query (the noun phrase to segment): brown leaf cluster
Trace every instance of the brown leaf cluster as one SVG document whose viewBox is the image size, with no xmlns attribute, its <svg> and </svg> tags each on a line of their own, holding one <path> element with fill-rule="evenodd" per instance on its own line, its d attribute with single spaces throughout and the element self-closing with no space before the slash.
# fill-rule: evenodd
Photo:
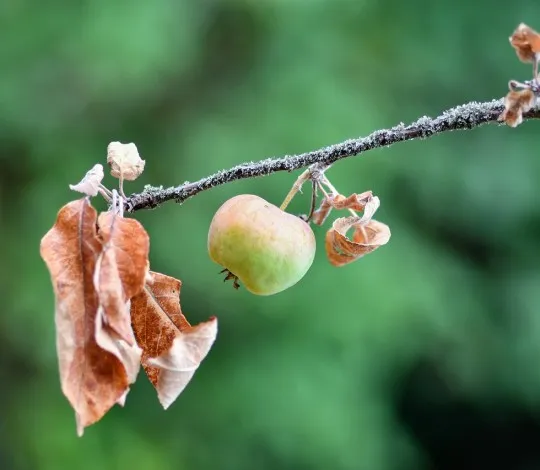
<svg viewBox="0 0 540 470">
<path fill-rule="evenodd" d="M 325 245 L 327 256 L 331 264 L 339 267 L 350 263 L 375 250 L 389 241 L 391 233 L 389 227 L 385 224 L 377 221 L 372 218 L 380 203 L 379 199 L 370 191 L 359 194 L 354 194 L 345 198 L 342 194 L 330 195 L 324 198 L 318 210 L 313 213 L 313 222 L 318 225 L 322 225 L 329 215 L 332 209 L 343 210 L 349 210 L 353 215 L 336 219 L 326 234 Z M 348 238 L 347 233 L 353 228 L 352 236 Z M 363 211 L 362 216 L 357 215 L 354 211 Z"/>
<path fill-rule="evenodd" d="M 532 80 L 521 83 L 515 80 L 509 82 L 509 91 L 504 100 L 505 109 L 498 118 L 499 122 L 504 122 L 511 127 L 516 127 L 523 122 L 523 114 L 535 107 L 537 94 L 540 93 L 540 83 L 538 79 L 538 68 L 540 57 L 540 34 L 530 27 L 521 22 L 509 38 L 510 44 L 514 49 L 519 59 L 524 62 L 533 64 L 533 75 Z"/>
<path fill-rule="evenodd" d="M 59 211 L 56 222 L 41 241 L 40 252 L 50 272 L 55 296 L 55 318 L 60 379 L 62 390 L 75 412 L 78 434 L 82 436 L 84 428 L 98 421 L 116 404 L 123 406 L 131 384 L 135 383 L 141 363 L 157 390 L 161 402 L 166 408 L 178 397 L 209 350 L 216 336 L 218 323 L 214 320 L 192 327 L 182 314 L 179 302 L 180 281 L 160 274 L 149 272 L 149 237 L 140 223 L 133 219 L 127 219 L 111 211 L 98 214 L 86 197 L 67 204 Z"/>
</svg>

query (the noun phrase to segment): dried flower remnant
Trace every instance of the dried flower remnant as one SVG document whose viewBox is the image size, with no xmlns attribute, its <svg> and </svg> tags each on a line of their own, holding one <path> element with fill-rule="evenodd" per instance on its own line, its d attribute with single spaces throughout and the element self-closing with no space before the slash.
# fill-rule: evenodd
<svg viewBox="0 0 540 470">
<path fill-rule="evenodd" d="M 527 112 L 535 105 L 536 97 L 533 91 L 528 88 L 520 90 L 511 90 L 506 96 L 504 101 L 505 109 L 498 118 L 499 121 L 504 122 L 511 127 L 516 127 L 522 123 L 523 119 L 523 113 Z"/>
</svg>

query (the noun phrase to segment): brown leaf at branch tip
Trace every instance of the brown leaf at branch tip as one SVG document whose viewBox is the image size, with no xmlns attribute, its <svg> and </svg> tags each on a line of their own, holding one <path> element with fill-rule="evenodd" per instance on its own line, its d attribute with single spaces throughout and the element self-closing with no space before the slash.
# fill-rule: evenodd
<svg viewBox="0 0 540 470">
<path fill-rule="evenodd" d="M 522 22 L 509 38 L 510 43 L 515 50 L 518 57 L 522 62 L 531 63 L 535 61 L 537 56 L 540 52 L 540 34 Z"/>
<path fill-rule="evenodd" d="M 536 101 L 536 97 L 534 93 L 531 89 L 526 88 L 521 90 L 513 90 L 509 91 L 504 100 L 505 109 L 501 114 L 498 119 L 499 122 L 504 122 L 511 127 L 516 127 L 522 123 L 523 119 L 523 113 L 527 112 L 534 107 Z"/>
<path fill-rule="evenodd" d="M 121 217 L 110 211 L 101 213 L 98 219 L 99 233 L 103 246 L 103 250 L 98 259 L 94 275 L 94 286 L 98 293 L 104 324 L 113 330 L 116 335 L 132 347 L 136 344 L 131 324 L 129 304 L 129 300 L 143 290 L 148 270 L 149 240 L 148 234 L 138 221 Z"/>
<path fill-rule="evenodd" d="M 323 198 L 320 207 L 313 213 L 312 220 L 315 225 L 322 225 L 325 221 L 333 208 L 340 210 L 345 209 L 351 209 L 357 211 L 363 211 L 368 204 L 372 203 L 373 199 L 372 191 L 366 191 L 360 194 L 354 193 L 348 197 L 346 197 L 340 194 L 331 195 L 328 197 Z"/>
<path fill-rule="evenodd" d="M 120 142 L 112 142 L 108 145 L 107 152 L 107 162 L 111 170 L 111 175 L 116 178 L 120 178 L 131 181 L 136 179 L 144 171 L 145 161 L 140 158 L 136 145 L 133 143 L 124 144 Z"/>
<path fill-rule="evenodd" d="M 96 336 L 100 319 L 97 314 L 99 306 L 99 298 L 94 286 L 94 273 L 97 261 L 102 249 L 102 244 L 96 232 L 97 214 L 87 197 L 68 203 L 59 212 L 55 224 L 41 240 L 40 252 L 50 272 L 56 300 L 55 317 L 60 378 L 62 390 L 75 411 L 78 435 L 82 436 L 84 428 L 100 420 L 115 403 L 122 403 L 129 388 L 129 373 L 125 365 L 119 357 L 99 345 Z"/>
<path fill-rule="evenodd" d="M 78 184 L 74 185 L 69 185 L 70 189 L 87 195 L 92 197 L 97 195 L 99 191 L 99 187 L 104 177 L 104 172 L 102 164 L 97 164 L 87 172 L 84 177 Z"/>
<path fill-rule="evenodd" d="M 192 327 L 181 311 L 180 300 L 181 281 L 159 273 L 152 272 L 153 284 L 147 284 L 142 292 L 131 300 L 131 315 L 133 328 L 137 342 L 143 351 L 142 364 L 147 375 L 157 391 L 160 403 L 166 409 L 173 403 L 190 381 L 202 361 L 208 353 L 217 336 L 217 318 L 213 318 Z"/>
<path fill-rule="evenodd" d="M 375 250 L 389 241 L 391 235 L 390 228 L 385 224 L 372 219 L 364 222 L 361 217 L 346 217 L 335 220 L 331 229 L 326 233 L 325 246 L 328 258 L 331 264 L 339 267 L 350 263 Z M 352 239 L 347 237 L 347 233 L 350 228 L 354 228 Z"/>
</svg>

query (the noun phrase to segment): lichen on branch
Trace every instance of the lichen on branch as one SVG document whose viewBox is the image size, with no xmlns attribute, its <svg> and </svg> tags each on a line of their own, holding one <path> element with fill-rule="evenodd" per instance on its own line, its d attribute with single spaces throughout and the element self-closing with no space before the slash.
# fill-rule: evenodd
<svg viewBox="0 0 540 470">
<path fill-rule="evenodd" d="M 375 131 L 367 136 L 349 140 L 319 149 L 296 155 L 288 155 L 278 158 L 270 158 L 256 162 L 249 162 L 238 165 L 227 170 L 222 170 L 192 183 L 188 182 L 178 186 L 166 188 L 147 186 L 143 192 L 132 194 L 125 201 L 126 210 L 132 212 L 143 209 L 154 208 L 164 202 L 173 200 L 180 203 L 203 191 L 238 180 L 265 176 L 280 171 L 292 171 L 308 167 L 316 163 L 331 164 L 339 160 L 361 154 L 367 151 L 405 141 L 428 138 L 448 131 L 473 129 L 488 123 L 496 123 L 505 108 L 503 98 L 486 102 L 472 102 L 452 108 L 433 118 L 425 116 L 408 125 L 400 124 L 394 127 Z M 523 115 L 523 120 L 540 118 L 540 107 L 535 107 Z"/>
</svg>

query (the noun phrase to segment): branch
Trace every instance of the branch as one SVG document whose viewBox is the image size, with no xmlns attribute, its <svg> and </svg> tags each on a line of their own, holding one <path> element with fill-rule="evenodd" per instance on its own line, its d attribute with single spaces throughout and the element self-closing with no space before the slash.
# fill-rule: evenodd
<svg viewBox="0 0 540 470">
<path fill-rule="evenodd" d="M 348 140 L 344 142 L 301 154 L 240 164 L 228 170 L 223 170 L 192 183 L 187 182 L 179 186 L 164 189 L 147 186 L 143 192 L 130 195 L 126 201 L 126 210 L 133 212 L 140 209 L 153 208 L 164 202 L 171 200 L 181 203 L 201 192 L 237 180 L 265 176 L 280 171 L 291 171 L 307 167 L 315 163 L 331 164 L 341 159 L 358 155 L 367 151 L 400 142 L 416 139 L 425 139 L 448 131 L 472 129 L 488 123 L 495 123 L 504 109 L 503 99 L 482 103 L 472 102 L 449 109 L 436 118 L 423 117 L 407 126 L 400 124 L 390 129 L 378 130 L 365 137 Z M 524 119 L 540 118 L 540 109 L 537 107 L 523 115 Z"/>
</svg>

